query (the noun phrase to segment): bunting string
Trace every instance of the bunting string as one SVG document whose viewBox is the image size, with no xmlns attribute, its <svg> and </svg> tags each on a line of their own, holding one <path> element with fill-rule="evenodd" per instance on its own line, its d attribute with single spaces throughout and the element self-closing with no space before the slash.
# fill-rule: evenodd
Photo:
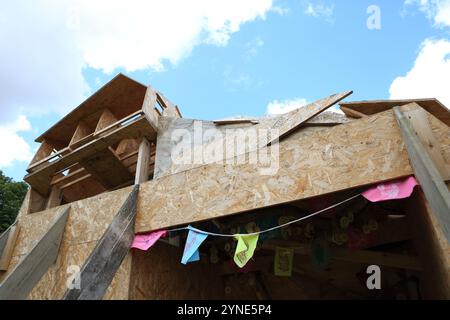
<svg viewBox="0 0 450 320">
<path fill-rule="evenodd" d="M 249 236 L 258 235 L 276 230 L 308 219 L 339 206 L 356 198 L 362 195 L 360 192 L 359 194 L 355 195 L 340 202 L 332 205 L 328 207 L 315 212 L 311 214 L 305 216 L 298 219 L 292 220 L 286 223 L 263 230 L 256 232 L 244 234 L 229 234 L 215 233 L 201 230 L 196 228 L 190 227 L 184 227 L 173 229 L 168 230 L 168 232 L 175 232 L 185 230 L 190 230 L 188 229 L 194 230 L 198 233 L 207 235 L 211 236 L 226 237 Z"/>
</svg>

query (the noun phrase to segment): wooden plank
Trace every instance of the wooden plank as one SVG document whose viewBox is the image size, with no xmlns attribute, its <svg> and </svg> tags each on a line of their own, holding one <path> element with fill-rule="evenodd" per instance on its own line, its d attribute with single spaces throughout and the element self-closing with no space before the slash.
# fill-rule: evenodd
<svg viewBox="0 0 450 320">
<path fill-rule="evenodd" d="M 44 140 L 39 147 L 36 153 L 30 163 L 29 166 L 30 167 L 37 162 L 51 155 L 51 154 L 55 148 L 55 146 L 46 140 Z"/>
<path fill-rule="evenodd" d="M 87 159 L 80 161 L 80 165 L 84 167 L 89 174 L 95 179 L 99 182 L 107 189 L 113 188 L 118 185 L 122 184 L 128 180 L 133 179 L 131 173 L 125 168 L 121 162 L 115 155 L 112 151 L 108 149 L 103 150 L 99 151 L 93 156 Z"/>
<path fill-rule="evenodd" d="M 143 104 L 142 105 L 142 110 L 150 124 L 153 128 L 156 131 L 158 127 L 158 123 L 159 115 L 156 113 L 155 108 L 157 101 L 157 95 L 154 89 L 150 86 L 148 86 L 146 92 Z"/>
<path fill-rule="evenodd" d="M 103 129 L 112 124 L 116 123 L 118 120 L 112 112 L 107 108 L 105 108 L 102 113 L 96 127 L 94 132 L 97 132 Z"/>
<path fill-rule="evenodd" d="M 4 247 L 0 242 L 0 271 L 7 271 L 9 265 L 12 257 L 13 252 L 17 239 L 19 232 L 19 227 L 16 222 L 14 224 L 10 226 L 4 236 L 3 234 L 1 238 L 5 238 Z M 3 242 L 3 240 L 0 241 Z"/>
<path fill-rule="evenodd" d="M 405 115 L 409 120 L 416 134 L 421 142 L 428 152 L 429 155 L 439 172 L 443 179 L 447 181 L 450 180 L 450 170 L 445 161 L 441 152 L 440 145 L 434 135 L 427 117 L 427 112 L 417 104 L 410 104 L 412 105 L 407 105 L 401 108 L 404 112 Z M 410 108 L 406 107 L 410 106 Z"/>
<path fill-rule="evenodd" d="M 67 290 L 63 298 L 65 300 L 97 300 L 102 299 L 106 291 L 123 260 L 129 251 L 134 237 L 134 227 L 136 212 L 136 205 L 139 188 L 139 186 L 135 186 L 116 216 L 97 244 L 93 251 L 81 269 L 80 274 L 80 278 L 81 284 L 80 289 L 71 289 Z"/>
<path fill-rule="evenodd" d="M 150 152 L 150 144 L 147 139 L 143 138 L 140 144 L 139 149 L 135 178 L 135 184 L 139 184 L 148 181 L 149 174 Z"/>
<path fill-rule="evenodd" d="M 377 100 L 361 101 L 349 102 L 341 103 L 340 106 L 349 109 L 368 115 L 371 115 L 391 109 L 394 107 L 406 105 L 412 103 L 416 103 L 418 104 L 427 111 L 443 122 L 448 126 L 450 126 L 450 110 L 444 106 L 441 102 L 436 99 L 406 99 L 404 100 Z"/>
<path fill-rule="evenodd" d="M 288 137 L 279 144 L 278 158 L 273 161 L 273 175 L 260 174 L 259 169 L 265 166 L 251 163 L 209 164 L 149 181 L 141 186 L 136 228 L 139 233 L 172 226 L 226 216 L 261 208 L 287 203 L 320 195 L 382 182 L 411 175 L 412 171 L 398 126 L 391 110 L 373 116 L 294 138 Z"/>
<path fill-rule="evenodd" d="M 83 122 L 80 122 L 76 128 L 76 129 L 69 144 L 69 147 L 75 143 L 88 136 L 94 131 L 92 130 L 87 125 L 87 124 Z"/>
<path fill-rule="evenodd" d="M 357 118 L 357 119 L 366 117 L 369 116 L 363 113 L 349 108 L 341 105 L 340 109 L 348 116 L 353 118 Z"/>
<path fill-rule="evenodd" d="M 423 190 L 417 188 L 412 196 L 406 200 L 406 209 L 408 213 L 409 225 L 413 231 L 414 237 L 414 244 L 419 254 L 422 262 L 424 260 L 423 269 L 420 279 L 421 294 L 424 299 L 443 299 L 450 300 L 450 245 L 443 233 L 440 225 L 426 200 Z"/>
<path fill-rule="evenodd" d="M 221 125 L 240 124 L 258 124 L 259 122 L 258 120 L 254 119 L 224 119 L 222 120 L 214 120 L 213 122 L 214 124 L 219 126 Z"/>
<path fill-rule="evenodd" d="M 404 140 L 407 148 L 411 164 L 413 168 L 415 175 L 421 186 L 432 211 L 435 215 L 448 241 L 450 242 L 450 193 L 446 186 L 435 165 L 417 136 L 410 122 L 407 117 L 399 107 L 394 107 L 394 113 L 401 131 Z"/>
<path fill-rule="evenodd" d="M 62 119 L 39 137 L 35 141 L 40 142 L 45 139 L 50 139 L 61 140 L 68 146 L 70 139 L 70 135 L 74 132 L 77 125 L 82 120 L 86 122 L 90 127 L 95 128 L 101 113 L 103 109 L 107 108 L 116 115 L 117 118 L 120 119 L 138 110 L 141 105 L 145 95 L 146 90 L 146 86 L 122 74 L 118 75 L 82 103 L 74 110 L 68 114 Z"/>
<path fill-rule="evenodd" d="M 49 209 L 60 205 L 62 200 L 62 194 L 61 189 L 57 186 L 53 186 L 51 190 L 50 195 L 47 201 L 46 208 L 47 209 Z"/>
<path fill-rule="evenodd" d="M 279 118 L 281 119 L 276 122 L 272 129 L 278 129 L 279 131 L 278 137 L 270 141 L 269 144 L 273 143 L 275 141 L 287 136 L 301 126 L 310 119 L 326 110 L 343 99 L 347 97 L 353 93 L 353 91 L 348 91 L 343 93 L 333 95 L 323 99 L 317 101 L 306 106 L 300 108 L 291 112 L 288 117 Z"/>
<path fill-rule="evenodd" d="M 15 299 L 17 300 L 26 299 L 31 291 L 47 271 L 50 266 L 55 263 L 61 242 L 68 217 L 70 208 L 68 207 L 57 216 L 54 222 L 45 234 L 30 251 L 6 277 L 0 285 L 0 300 L 6 300 Z"/>
</svg>

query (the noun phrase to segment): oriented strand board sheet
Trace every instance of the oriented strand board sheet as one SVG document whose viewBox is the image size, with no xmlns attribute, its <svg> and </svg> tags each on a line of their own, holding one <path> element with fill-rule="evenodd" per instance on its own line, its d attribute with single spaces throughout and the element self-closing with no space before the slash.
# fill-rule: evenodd
<svg viewBox="0 0 450 320">
<path fill-rule="evenodd" d="M 448 126 L 450 126 L 450 110 L 444 106 L 441 102 L 436 99 L 410 99 L 406 100 L 380 100 L 362 101 L 341 103 L 340 105 L 347 108 L 367 115 L 371 115 L 388 110 L 396 106 L 401 106 L 409 104 L 413 102 L 417 103 L 423 108 L 440 120 Z M 347 115 L 351 116 L 350 114 Z"/>
<path fill-rule="evenodd" d="M 95 197 L 82 200 L 70 204 L 71 209 L 58 256 L 57 261 L 42 278 L 31 294 L 29 298 L 40 299 L 60 299 L 66 290 L 67 272 L 67 267 L 71 265 L 77 265 L 81 267 L 103 234 L 129 194 L 132 187 L 119 190 L 99 195 Z M 57 207 L 42 212 L 21 215 L 19 219 L 20 230 L 13 256 L 8 270 L 12 270 L 22 257 L 27 253 L 49 228 L 52 220 L 62 207 Z M 114 280 L 107 292 L 108 297 L 124 297 L 123 288 L 115 284 Z M 122 279 L 126 278 L 125 268 L 132 266 L 124 262 L 119 270 L 120 275 L 115 274 Z"/>
<path fill-rule="evenodd" d="M 327 129 L 313 132 L 305 137 L 288 138 L 279 144 L 279 171 L 274 175 L 261 175 L 258 166 L 253 164 L 229 165 L 212 164 L 158 179 L 141 185 L 136 226 L 137 232 L 144 232 L 186 223 L 230 215 L 263 207 L 284 203 L 409 175 L 412 171 L 399 129 L 391 110 L 376 115 Z"/>
<path fill-rule="evenodd" d="M 215 271 L 215 266 L 209 263 L 209 259 L 202 258 L 201 261 L 184 265 L 180 263 L 181 257 L 183 252 L 183 248 L 178 248 L 158 241 L 149 251 L 132 250 L 132 262 L 130 292 L 130 299 L 137 300 L 158 299 L 156 300 L 166 299 L 170 300 L 175 299 L 218 299 L 222 298 L 223 291 L 222 282 L 219 274 Z"/>
<path fill-rule="evenodd" d="M 277 124 L 288 123 L 291 118 L 298 119 L 299 114 L 304 115 L 301 108 L 282 115 L 258 119 L 258 124 L 248 123 L 230 123 L 217 125 L 213 122 L 200 120 L 188 119 L 180 119 L 165 117 L 161 117 L 158 124 L 158 138 L 154 177 L 156 178 L 188 170 L 217 161 L 217 159 L 202 158 L 200 162 L 184 164 L 177 160 L 177 156 L 173 150 L 182 148 L 184 144 L 192 146 L 193 150 L 192 154 L 202 154 L 203 150 L 208 150 L 219 144 L 226 146 L 225 150 L 231 145 L 225 141 L 224 142 L 226 131 L 232 129 L 241 131 L 241 136 L 245 136 L 249 130 L 268 130 L 272 128 Z M 350 121 L 346 116 L 332 112 L 323 112 L 303 123 L 305 127 L 326 126 L 334 126 L 340 124 L 346 123 Z M 183 130 L 190 133 L 191 140 L 184 140 L 172 134 L 177 130 Z M 212 131 L 212 130 L 216 130 L 222 136 L 214 137 L 207 133 Z M 324 102 L 329 102 L 330 98 L 317 101 L 314 105 L 320 105 Z M 254 148 L 248 147 L 245 152 L 252 151 L 259 147 L 255 144 Z M 221 159 L 224 161 L 227 157 L 226 151 Z M 303 127 L 302 132 L 307 129 Z"/>
<path fill-rule="evenodd" d="M 286 136 L 290 133 L 294 131 L 310 119 L 324 111 L 353 93 L 352 91 L 347 91 L 347 92 L 336 94 L 323 99 L 317 101 L 293 111 L 294 112 L 289 113 L 289 117 L 285 117 L 281 118 L 277 121 L 273 127 L 273 129 L 279 129 L 279 135 L 278 140 Z"/>
</svg>

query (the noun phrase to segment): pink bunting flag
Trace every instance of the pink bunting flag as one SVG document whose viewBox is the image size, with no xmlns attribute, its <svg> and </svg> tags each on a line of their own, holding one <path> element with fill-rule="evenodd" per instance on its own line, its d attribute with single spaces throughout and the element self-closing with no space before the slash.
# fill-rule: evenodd
<svg viewBox="0 0 450 320">
<path fill-rule="evenodd" d="M 411 195 L 413 191 L 415 186 L 419 185 L 414 176 L 411 176 L 406 179 L 402 180 L 398 180 L 386 183 L 380 184 L 362 193 L 363 196 L 368 200 L 372 202 L 377 202 L 396 199 L 400 199 L 407 198 Z"/>
<path fill-rule="evenodd" d="M 131 246 L 131 248 L 136 248 L 145 251 L 147 250 L 155 244 L 161 237 L 165 237 L 166 236 L 168 232 L 166 230 L 162 230 L 146 234 L 141 234 L 135 235 L 135 237 Z"/>
</svg>

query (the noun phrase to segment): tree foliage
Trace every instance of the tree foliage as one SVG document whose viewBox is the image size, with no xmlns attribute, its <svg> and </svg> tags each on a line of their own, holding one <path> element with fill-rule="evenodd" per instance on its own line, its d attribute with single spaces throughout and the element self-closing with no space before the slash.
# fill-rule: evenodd
<svg viewBox="0 0 450 320">
<path fill-rule="evenodd" d="M 7 229 L 15 220 L 24 198 L 27 192 L 28 188 L 27 184 L 23 182 L 15 182 L 10 178 L 4 175 L 0 169 L 0 233 Z"/>
</svg>

